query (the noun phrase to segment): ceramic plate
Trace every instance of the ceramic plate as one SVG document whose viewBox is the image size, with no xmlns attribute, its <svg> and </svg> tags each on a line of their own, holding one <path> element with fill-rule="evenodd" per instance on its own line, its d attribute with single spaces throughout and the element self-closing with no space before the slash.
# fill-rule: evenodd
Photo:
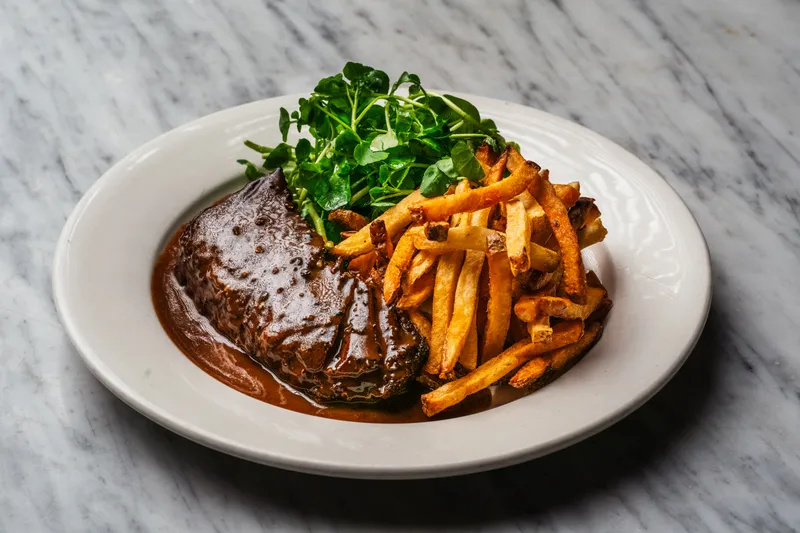
<svg viewBox="0 0 800 533">
<path fill-rule="evenodd" d="M 74 345 L 94 375 L 117 396 L 150 419 L 198 443 L 252 461 L 283 468 L 333 476 L 376 478 L 415 478 L 454 475 L 504 466 L 541 456 L 588 437 L 630 413 L 658 391 L 678 370 L 697 340 L 706 319 L 711 295 L 708 250 L 695 220 L 675 192 L 650 168 L 614 143 L 578 125 L 531 108 L 487 98 L 464 95 L 497 124 L 504 137 L 520 142 L 522 153 L 549 169 L 554 182 L 581 181 L 583 194 L 596 198 L 609 232 L 606 240 L 584 252 L 587 268 L 596 270 L 615 301 L 602 340 L 576 367 L 548 387 L 510 404 L 461 418 L 414 424 L 370 424 L 339 421 L 301 414 L 263 403 L 225 386 L 199 369 L 172 344 L 155 315 L 150 294 L 151 272 L 159 252 L 179 225 L 219 196 L 241 184 L 239 158 L 253 156 L 241 143 L 246 138 L 273 145 L 280 141 L 277 125 L 279 107 L 295 108 L 299 94 L 261 101 L 219 112 L 176 129 L 137 149 L 102 176 L 75 208 L 58 243 L 54 268 L 54 298 L 62 321 Z"/>
</svg>

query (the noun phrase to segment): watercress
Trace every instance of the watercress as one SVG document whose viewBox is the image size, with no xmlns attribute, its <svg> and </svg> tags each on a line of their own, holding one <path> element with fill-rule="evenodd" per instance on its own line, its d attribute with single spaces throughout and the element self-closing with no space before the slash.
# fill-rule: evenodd
<svg viewBox="0 0 800 533">
<path fill-rule="evenodd" d="M 245 176 L 252 181 L 279 167 L 283 167 L 288 184 L 301 211 L 328 242 L 339 240 L 339 229 L 327 221 L 327 212 L 339 208 L 352 209 L 372 219 L 418 188 L 425 197 L 439 196 L 462 177 L 476 182 L 483 177 L 483 171 L 474 156 L 475 149 L 485 141 L 498 151 L 504 148 L 505 142 L 492 120 L 482 119 L 476 107 L 466 100 L 447 94 L 442 95 L 424 90 L 417 75 L 405 72 L 392 84 L 386 73 L 358 63 L 348 62 L 341 73 L 320 80 L 309 97 L 299 99 L 297 110 L 280 109 L 278 125 L 284 142 L 272 147 L 262 146 L 250 141 L 244 143 L 262 156 L 262 167 L 246 160 L 238 160 L 245 168 Z M 287 143 L 289 130 L 294 125 L 299 132 L 306 128 L 309 138 L 302 138 L 293 146 Z M 397 93 L 401 86 L 407 86 L 407 95 Z"/>
</svg>

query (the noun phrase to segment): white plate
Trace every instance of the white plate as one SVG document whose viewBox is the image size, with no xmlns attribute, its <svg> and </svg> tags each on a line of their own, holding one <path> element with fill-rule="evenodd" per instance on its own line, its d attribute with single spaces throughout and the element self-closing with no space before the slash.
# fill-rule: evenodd
<svg viewBox="0 0 800 533">
<path fill-rule="evenodd" d="M 493 118 L 506 138 L 518 141 L 525 156 L 550 169 L 554 182 L 581 181 L 583 193 L 596 198 L 609 233 L 605 242 L 585 252 L 587 267 L 597 271 L 615 302 L 602 340 L 575 368 L 543 390 L 501 407 L 470 416 L 435 422 L 381 425 L 339 421 L 305 415 L 263 403 L 223 385 L 199 369 L 176 348 L 161 328 L 150 301 L 150 280 L 155 258 L 178 225 L 233 184 L 242 170 L 235 159 L 254 155 L 241 144 L 247 137 L 265 145 L 280 142 L 277 124 L 279 107 L 295 108 L 299 94 L 261 101 L 222 111 L 178 128 L 142 146 L 114 166 L 86 194 L 69 218 L 57 248 L 54 269 L 54 297 L 62 322 L 85 363 L 105 386 L 136 410 L 160 424 L 196 442 L 242 458 L 287 469 L 337 476 L 373 478 L 414 478 L 453 475 L 509 465 L 555 451 L 590 436 L 630 413 L 658 391 L 678 370 L 697 340 L 707 316 L 711 295 L 709 256 L 702 234 L 683 202 L 655 172 L 619 146 L 580 126 L 531 108 L 486 98 L 466 95 L 486 116 Z"/>
</svg>

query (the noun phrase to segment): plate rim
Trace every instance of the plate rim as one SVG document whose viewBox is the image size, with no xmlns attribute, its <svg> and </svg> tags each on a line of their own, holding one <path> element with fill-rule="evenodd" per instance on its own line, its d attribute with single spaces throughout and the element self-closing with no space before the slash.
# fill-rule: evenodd
<svg viewBox="0 0 800 533">
<path fill-rule="evenodd" d="M 584 134 L 614 148 L 616 155 L 623 156 L 633 163 L 646 167 L 672 194 L 692 223 L 687 229 L 697 233 L 703 255 L 694 259 L 694 266 L 701 268 L 704 288 L 701 315 L 687 341 L 669 369 L 644 392 L 630 398 L 625 404 L 625 408 L 610 412 L 589 425 L 573 431 L 556 442 L 479 460 L 469 459 L 434 467 L 398 465 L 382 466 L 377 469 L 368 465 L 342 465 L 314 459 L 283 456 L 279 453 L 263 451 L 257 454 L 233 440 L 211 434 L 205 429 L 169 414 L 123 382 L 121 378 L 105 366 L 102 359 L 83 336 L 69 311 L 62 277 L 70 246 L 71 236 L 94 197 L 114 179 L 115 171 L 126 162 L 162 144 L 165 139 L 192 129 L 200 122 L 209 121 L 235 111 L 242 112 L 249 107 L 257 108 L 270 102 L 304 97 L 307 93 L 298 93 L 263 99 L 223 109 L 195 119 L 161 134 L 120 158 L 93 183 L 72 210 L 57 241 L 51 275 L 55 308 L 69 340 L 87 367 L 100 383 L 131 408 L 163 427 L 201 445 L 253 462 L 289 470 L 327 476 L 369 479 L 412 479 L 444 477 L 474 473 L 504 467 L 547 455 L 570 446 L 599 433 L 638 409 L 654 396 L 670 381 L 683 365 L 699 340 L 708 318 L 713 294 L 710 253 L 706 239 L 696 219 L 683 199 L 663 177 L 643 161 L 615 142 L 577 123 L 532 107 L 489 97 L 449 91 L 449 93 L 468 99 L 473 98 L 489 101 L 498 106 L 507 105 L 519 106 L 554 121 L 560 126 L 579 130 Z"/>
</svg>

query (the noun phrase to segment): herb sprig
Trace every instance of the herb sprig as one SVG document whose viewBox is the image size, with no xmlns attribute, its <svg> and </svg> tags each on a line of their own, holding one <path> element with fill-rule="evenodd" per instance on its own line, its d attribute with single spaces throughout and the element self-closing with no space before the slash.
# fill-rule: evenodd
<svg viewBox="0 0 800 533">
<path fill-rule="evenodd" d="M 261 166 L 246 160 L 237 161 L 245 166 L 245 175 L 250 180 L 258 179 L 267 170 L 283 167 L 290 188 L 303 216 L 307 217 L 326 242 L 339 239 L 339 229 L 327 220 L 327 213 L 338 208 L 352 209 L 372 219 L 418 188 L 426 198 L 441 195 L 454 183 L 463 178 L 476 182 L 483 177 L 483 172 L 473 153 L 480 144 L 487 141 L 497 152 L 504 148 L 505 142 L 491 119 L 482 119 L 476 107 L 466 100 L 447 94 L 442 95 L 424 90 L 418 76 L 405 71 L 393 84 L 385 72 L 358 63 L 348 62 L 341 73 L 320 80 L 310 97 L 299 99 L 297 110 L 280 109 L 279 124 L 283 142 L 274 147 L 262 146 L 248 140 L 245 144 L 262 155 Z M 299 132 L 306 128 L 311 139 L 302 138 L 293 146 L 286 142 L 289 130 L 294 124 Z M 407 95 L 397 92 L 402 87 L 407 87 Z"/>
</svg>

